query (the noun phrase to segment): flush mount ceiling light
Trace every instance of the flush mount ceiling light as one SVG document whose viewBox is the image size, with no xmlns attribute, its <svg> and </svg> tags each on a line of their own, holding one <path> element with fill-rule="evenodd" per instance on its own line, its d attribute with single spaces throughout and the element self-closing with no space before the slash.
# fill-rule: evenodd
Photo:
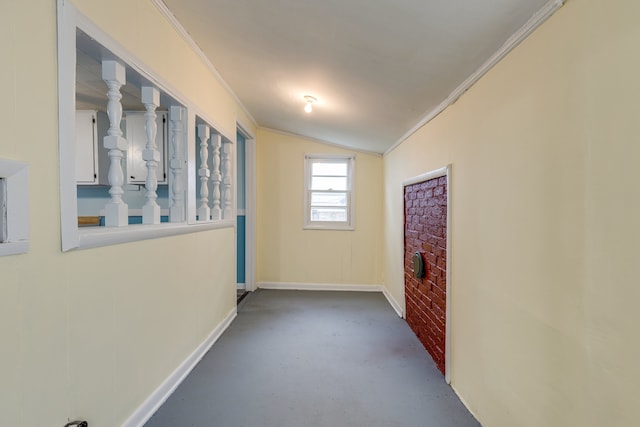
<svg viewBox="0 0 640 427">
<path fill-rule="evenodd" d="M 311 113 L 313 108 L 313 106 L 312 108 L 313 103 L 317 102 L 317 98 L 314 97 L 309 95 L 305 95 L 304 98 L 306 100 L 306 104 L 304 108 L 304 111 L 308 113 Z"/>
</svg>

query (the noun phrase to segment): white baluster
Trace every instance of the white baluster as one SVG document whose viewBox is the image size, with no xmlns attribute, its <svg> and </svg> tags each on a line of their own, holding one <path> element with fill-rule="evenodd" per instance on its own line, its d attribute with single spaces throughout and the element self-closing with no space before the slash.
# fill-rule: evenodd
<svg viewBox="0 0 640 427">
<path fill-rule="evenodd" d="M 184 121 L 186 117 L 184 108 L 179 106 L 171 106 L 170 111 L 169 118 L 172 124 L 172 155 L 170 163 L 171 183 L 171 203 L 169 213 L 169 222 L 183 222 L 185 218 L 183 172 L 184 167 L 183 154 Z"/>
<path fill-rule="evenodd" d="M 128 226 L 128 205 L 122 200 L 124 179 L 122 165 L 122 159 L 127 149 L 127 141 L 122 136 L 120 125 L 122 118 L 122 109 L 120 87 L 126 83 L 126 70 L 123 64 L 114 60 L 103 60 L 102 65 L 102 77 L 108 87 L 107 98 L 108 96 L 107 113 L 109 118 L 110 126 L 103 141 L 105 148 L 109 150 L 108 154 L 110 162 L 108 174 L 108 180 L 111 187 L 109 191 L 111 199 L 105 206 L 105 226 L 110 227 Z"/>
<path fill-rule="evenodd" d="M 142 153 L 142 158 L 146 161 L 147 173 L 146 181 L 145 185 L 146 189 L 146 202 L 142 210 L 143 224 L 160 224 L 160 207 L 156 201 L 158 197 L 156 191 L 158 186 L 157 181 L 157 171 L 160 159 L 160 153 L 156 145 L 157 126 L 156 119 L 156 110 L 159 105 L 160 95 L 159 90 L 154 87 L 143 86 L 141 89 L 141 99 L 146 109 L 145 116 L 145 123 L 146 145 Z"/>
<path fill-rule="evenodd" d="M 223 215 L 223 219 L 231 219 L 233 214 L 232 207 L 232 193 L 231 189 L 232 183 L 231 154 L 232 150 L 232 143 L 225 141 L 222 145 L 222 168 L 223 178 L 222 183 L 223 195 L 222 199 Z"/>
<path fill-rule="evenodd" d="M 220 170 L 221 164 L 220 160 L 221 142 L 221 135 L 215 134 L 211 135 L 210 142 L 213 153 L 213 167 L 211 176 L 213 195 L 212 193 L 213 205 L 211 212 L 212 220 L 218 220 L 222 219 L 221 200 L 221 191 L 222 175 Z"/>
<path fill-rule="evenodd" d="M 209 196 L 208 181 L 210 176 L 210 172 L 208 168 L 208 149 L 207 144 L 210 134 L 210 129 L 208 125 L 197 125 L 197 131 L 200 142 L 200 164 L 201 166 L 198 171 L 198 175 L 201 183 L 200 194 L 200 206 L 198 209 L 198 216 L 200 221 L 208 221 L 210 217 L 210 208 L 208 205 L 208 194 Z"/>
</svg>

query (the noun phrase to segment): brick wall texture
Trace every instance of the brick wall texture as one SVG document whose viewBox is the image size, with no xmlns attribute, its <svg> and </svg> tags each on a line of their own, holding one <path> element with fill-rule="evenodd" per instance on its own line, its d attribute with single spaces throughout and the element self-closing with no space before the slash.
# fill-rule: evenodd
<svg viewBox="0 0 640 427">
<path fill-rule="evenodd" d="M 440 177 L 405 187 L 405 282 L 406 316 L 407 322 L 433 359 L 440 371 L 445 374 L 445 322 L 447 285 L 446 280 L 446 270 L 447 196 L 447 184 L 446 177 Z M 413 272 L 413 257 L 416 252 L 420 252 L 425 265 L 426 275 L 420 279 L 416 278 Z"/>
</svg>

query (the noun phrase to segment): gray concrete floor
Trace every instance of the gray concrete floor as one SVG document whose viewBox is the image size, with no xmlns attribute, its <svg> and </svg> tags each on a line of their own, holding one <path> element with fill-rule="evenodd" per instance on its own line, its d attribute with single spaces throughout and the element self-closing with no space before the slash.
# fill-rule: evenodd
<svg viewBox="0 0 640 427">
<path fill-rule="evenodd" d="M 428 354 L 404 321 L 398 318 L 381 293 L 286 291 L 261 290 L 251 294 L 240 304 L 237 318 L 176 391 L 149 421 L 145 427 L 347 427 L 476 427 L 480 425 L 466 409 L 445 381 Z"/>
</svg>

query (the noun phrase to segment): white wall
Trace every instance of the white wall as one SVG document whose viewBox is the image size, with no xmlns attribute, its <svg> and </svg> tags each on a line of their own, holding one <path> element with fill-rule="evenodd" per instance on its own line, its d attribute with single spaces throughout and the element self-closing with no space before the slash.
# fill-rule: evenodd
<svg viewBox="0 0 640 427">
<path fill-rule="evenodd" d="M 213 331 L 235 306 L 234 242 L 233 228 L 65 253 L 61 252 L 58 149 L 58 122 L 56 6 L 54 1 L 36 0 L 4 3 L 0 17 L 0 80 L 6 84 L 0 108 L 0 123 L 4 133 L 0 141 L 0 157 L 27 162 L 30 168 L 29 200 L 30 204 L 31 248 L 28 254 L 0 258 L 0 426 L 63 426 L 70 419 L 86 418 L 92 427 L 120 426 L 169 374 Z M 77 0 L 72 2 L 103 30 L 193 101 L 202 114 L 212 118 L 233 136 L 240 108 L 149 1 L 114 0 L 107 2 Z"/>
<path fill-rule="evenodd" d="M 385 283 L 397 300 L 403 300 L 402 251 L 403 221 L 402 180 L 451 163 L 452 247 L 451 281 L 448 296 L 452 301 L 452 385 L 485 426 L 628 426 L 638 424 L 640 388 L 640 341 L 637 337 L 640 266 L 637 261 L 640 226 L 639 110 L 640 41 L 640 3 L 634 0 L 599 1 L 593 0 L 570 1 L 475 85 L 461 99 L 384 158 L 385 184 Z"/>
<path fill-rule="evenodd" d="M 638 113 L 640 62 L 639 1 L 568 0 L 565 6 L 467 93 L 459 101 L 383 159 L 359 154 L 358 170 L 370 184 L 358 191 L 356 226 L 362 234 L 303 233 L 300 226 L 302 152 L 326 150 L 320 143 L 263 132 L 258 135 L 258 253 L 268 255 L 258 260 L 258 280 L 375 284 L 383 280 L 395 298 L 402 301 L 402 180 L 452 162 L 452 252 L 453 349 L 452 384 L 485 426 L 630 426 L 638 419 L 640 341 L 636 337 L 639 265 L 636 261 L 640 236 Z M 28 254 L 0 258 L 0 426 L 63 426 L 69 418 L 88 418 L 92 427 L 120 425 L 169 373 L 213 330 L 234 306 L 234 231 L 226 229 L 67 253 L 60 252 L 55 2 L 38 0 L 6 3 L 0 16 L 0 80 L 7 85 L 0 108 L 0 157 L 30 163 L 31 248 Z M 79 9 L 197 104 L 199 109 L 233 135 L 237 118 L 251 122 L 150 2 L 75 0 Z M 281 169 L 286 156 L 300 157 L 299 166 Z M 288 183 L 301 186 L 299 193 L 273 190 Z M 331 252 L 337 241 L 341 252 Z"/>
<path fill-rule="evenodd" d="M 356 152 L 355 171 L 355 231 L 303 230 L 304 182 L 304 154 L 352 154 L 354 152 L 296 136 L 260 129 L 257 140 L 257 254 L 257 282 L 283 283 L 380 285 L 382 281 L 382 158 L 377 155 Z"/>
</svg>

